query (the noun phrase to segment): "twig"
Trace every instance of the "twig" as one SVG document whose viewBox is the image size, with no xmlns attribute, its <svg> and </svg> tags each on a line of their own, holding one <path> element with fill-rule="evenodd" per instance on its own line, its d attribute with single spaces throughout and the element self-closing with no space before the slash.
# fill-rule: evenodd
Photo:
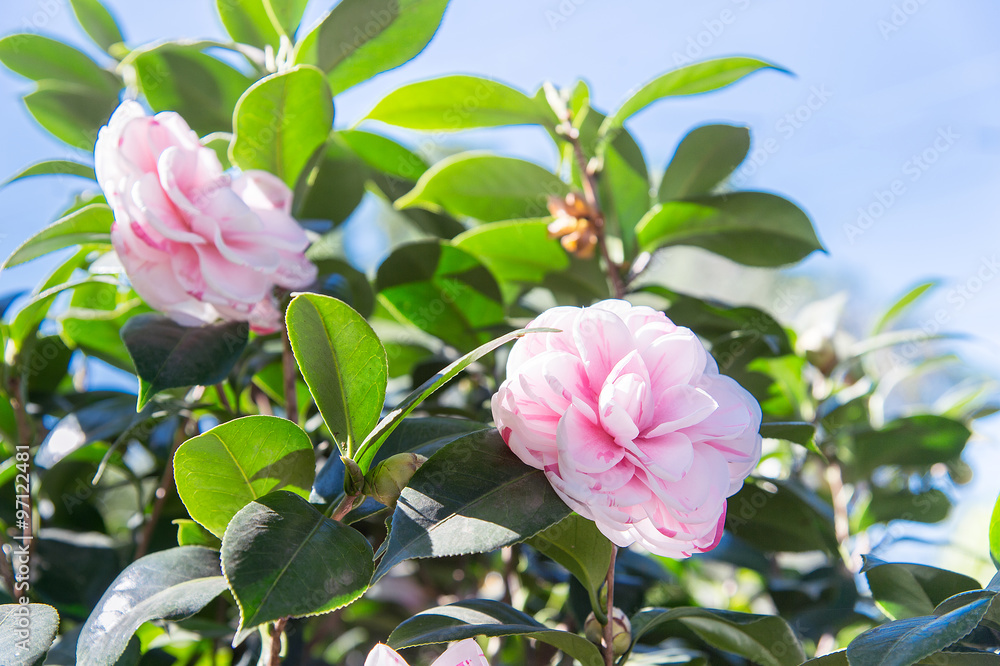
<svg viewBox="0 0 1000 666">
<path fill-rule="evenodd" d="M 185 440 L 185 429 L 186 421 L 182 421 L 175 435 L 174 442 L 166 461 L 165 468 L 155 495 L 156 499 L 149 519 L 146 523 L 134 556 L 134 560 L 138 560 L 148 552 L 155 528 L 160 518 L 167 499 L 174 486 L 173 464 L 174 455 L 179 447 Z"/>
<path fill-rule="evenodd" d="M 284 617 L 277 620 L 271 630 L 270 637 L 271 635 L 270 655 L 268 663 L 269 666 L 281 666 L 281 659 L 280 657 L 282 638 L 288 618 Z"/>
<path fill-rule="evenodd" d="M 282 361 L 283 367 L 285 410 L 287 419 L 297 424 L 299 419 L 296 389 L 297 385 L 298 371 L 288 333 L 287 327 L 282 327 L 283 347 Z"/>
<path fill-rule="evenodd" d="M 227 412 L 233 415 L 233 409 L 226 393 L 225 384 L 220 382 L 215 387 L 220 403 Z"/>
<path fill-rule="evenodd" d="M 831 460 L 831 464 L 826 467 L 825 477 L 830 489 L 834 516 L 835 535 L 840 548 L 842 558 L 849 570 L 854 571 L 852 558 L 846 547 L 850 534 L 849 512 L 847 491 L 845 490 L 840 464 Z"/>
<path fill-rule="evenodd" d="M 607 601 L 607 622 L 604 626 L 604 652 L 605 666 L 614 666 L 614 656 L 615 658 L 613 645 L 614 631 L 614 617 L 613 613 L 614 605 L 614 578 L 617 550 L 617 546 L 612 545 L 612 549 L 610 563 L 606 579 Z"/>
</svg>

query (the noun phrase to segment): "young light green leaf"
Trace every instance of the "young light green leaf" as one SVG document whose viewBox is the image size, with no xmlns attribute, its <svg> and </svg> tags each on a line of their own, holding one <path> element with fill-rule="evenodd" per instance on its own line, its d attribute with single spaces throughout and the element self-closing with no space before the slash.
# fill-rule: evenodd
<svg viewBox="0 0 1000 666">
<path fill-rule="evenodd" d="M 276 490 L 287 490 L 307 497 L 314 478 L 315 458 L 309 437 L 296 425 L 285 419 L 262 415 L 245 417 L 224 423 L 187 441 L 178 448 L 174 458 L 174 475 L 178 493 L 191 517 L 221 539 L 233 517 L 250 502 Z"/>
<path fill-rule="evenodd" d="M 694 198 L 683 201 L 672 201 L 654 206 L 638 224 L 636 230 L 640 246 L 647 251 L 674 245 L 690 245 L 700 247 L 745 265 L 774 267 L 794 263 L 823 248 L 808 217 L 798 206 L 780 196 L 759 192 L 737 192 L 732 194 Z"/>
<path fill-rule="evenodd" d="M 294 57 L 294 63 L 315 65 L 326 72 L 333 94 L 338 94 L 376 75 L 404 64 L 421 52 L 432 38 L 442 19 L 449 0 L 341 0 L 310 33 L 297 44 Z"/>
<path fill-rule="evenodd" d="M 558 241 L 549 237 L 547 229 L 547 220 L 515 220 L 481 225 L 460 234 L 451 241 L 453 245 L 477 257 L 497 279 L 502 288 L 506 286 L 517 288 L 516 282 L 540 283 L 548 273 L 565 270 L 570 264 L 567 254 Z"/>
<path fill-rule="evenodd" d="M 875 326 L 872 333 L 875 335 L 885 332 L 890 325 L 900 316 L 912 306 L 926 293 L 939 285 L 939 281 L 929 281 L 918 285 L 909 291 L 892 305 L 883 315 Z"/>
<path fill-rule="evenodd" d="M 340 300 L 316 294 L 301 294 L 293 299 L 286 313 L 289 338 L 299 367 L 319 410 L 343 454 L 353 457 L 364 439 L 376 425 L 384 403 L 387 380 L 387 363 L 385 351 L 377 335 L 360 315 Z"/>
<path fill-rule="evenodd" d="M 553 646 L 586 666 L 600 666 L 605 663 L 597 647 L 580 635 L 560 630 L 550 629 L 530 616 L 503 603 L 485 599 L 472 599 L 434 608 L 424 611 L 403 622 L 389 635 L 388 644 L 395 649 L 456 641 L 477 636 L 522 636 L 535 639 Z"/>
<path fill-rule="evenodd" d="M 334 110 L 330 91 L 321 72 L 311 66 L 298 66 L 260 80 L 247 90 L 237 103 L 234 118 L 234 138 L 230 148 L 231 163 L 242 169 L 263 169 L 276 175 L 292 188 L 312 156 L 326 141 L 333 122 Z"/>
<path fill-rule="evenodd" d="M 226 582 L 221 573 L 218 551 L 196 546 L 184 546 L 150 554 L 135 561 L 122 572 L 105 592 L 82 628 L 77 645 L 77 664 L 114 664 L 125 649 L 136 630 L 145 622 L 160 619 L 179 620 L 196 613 L 226 589 Z"/>
<path fill-rule="evenodd" d="M 70 160 L 55 159 L 38 162 L 23 169 L 0 185 L 2 187 L 26 178 L 44 175 L 65 175 L 76 176 L 96 180 L 95 172 L 93 166 Z"/>
<path fill-rule="evenodd" d="M 665 171 L 658 192 L 658 201 L 663 202 L 709 193 L 732 173 L 735 168 L 744 160 L 750 147 L 750 133 L 748 127 L 717 124 L 701 126 L 688 133 L 680 143 Z"/>
<path fill-rule="evenodd" d="M 464 153 L 441 160 L 421 176 L 413 190 L 397 200 L 395 206 L 400 209 L 416 206 L 438 211 L 443 210 L 455 215 L 472 217 L 487 222 L 523 218 L 540 217 L 547 214 L 547 201 L 549 196 L 565 196 L 570 188 L 558 176 L 533 163 L 518 159 L 480 153 Z"/>
<path fill-rule="evenodd" d="M 78 245 L 101 244 L 110 244 L 110 231 L 114 218 L 111 208 L 104 204 L 92 204 L 61 218 L 23 242 L 0 266 L 0 270 L 16 266 L 55 251 Z"/>
<path fill-rule="evenodd" d="M 608 573 L 614 546 L 597 528 L 593 521 L 574 513 L 528 540 L 529 545 L 566 568 L 583 586 L 589 594 L 592 608 L 602 616 L 598 594 Z"/>
<path fill-rule="evenodd" d="M 99 66 L 91 57 L 79 50 L 60 41 L 32 33 L 23 33 L 6 36 L 0 40 L 0 62 L 16 73 L 35 81 L 51 80 L 85 88 L 92 88 L 99 92 L 116 95 L 121 83 L 115 75 Z"/>
<path fill-rule="evenodd" d="M 538 124 L 554 128 L 556 119 L 551 112 L 520 91 L 491 79 L 464 75 L 453 75 L 410 84 L 396 89 L 379 101 L 365 118 L 409 129 L 451 131 L 473 128 L 528 124 Z"/>
<path fill-rule="evenodd" d="M 434 557 L 486 552 L 527 539 L 566 517 L 571 511 L 555 492 L 542 471 L 526 465 L 512 453 L 496 430 L 483 430 L 458 438 L 433 455 L 417 471 L 403 491 L 394 513 L 386 550 L 375 573 L 376 581 L 397 564 L 408 559 Z"/>
<path fill-rule="evenodd" d="M 278 27 L 282 34 L 290 38 L 294 38 L 309 0 L 263 0 L 264 6 L 271 21 Z"/>
<path fill-rule="evenodd" d="M 26 108 L 39 125 L 58 139 L 74 147 L 93 152 L 99 129 L 106 124 L 119 103 L 117 90 L 100 89 L 79 84 L 48 79 L 41 81 L 34 92 L 29 93 L 23 99 Z"/>
<path fill-rule="evenodd" d="M 691 64 L 665 73 L 636 89 L 614 113 L 608 116 L 602 124 L 599 132 L 603 142 L 609 140 L 628 118 L 656 101 L 668 97 L 690 95 L 713 91 L 727 86 L 754 72 L 767 68 L 785 72 L 782 68 L 761 60 L 745 57 L 728 57 Z"/>
<path fill-rule="evenodd" d="M 996 565 L 1000 568 L 1000 497 L 998 497 L 991 515 L 989 527 L 989 533 L 990 555 Z"/>
<path fill-rule="evenodd" d="M 55 608 L 45 604 L 31 603 L 27 604 L 0 604 L 0 664 L 38 664 L 49 649 L 56 635 L 59 625 L 59 616 Z"/>
<path fill-rule="evenodd" d="M 110 54 L 115 55 L 113 47 L 124 41 L 121 31 L 115 19 L 103 4 L 98 0 L 70 0 L 70 4 L 77 19 L 83 29 L 99 47 Z"/>
<path fill-rule="evenodd" d="M 350 603 L 362 595 L 369 585 L 373 567 L 373 551 L 366 538 L 354 529 L 326 517 L 304 499 L 290 492 L 278 491 L 251 502 L 234 517 L 225 533 L 221 553 L 223 570 L 240 609 L 240 632 L 264 623 L 284 617 L 301 617 L 327 613 Z"/>
<path fill-rule="evenodd" d="M 361 130 L 344 130 L 336 133 L 350 148 L 355 154 L 371 167 L 389 175 L 409 181 L 416 181 L 428 168 L 425 161 L 407 148 L 384 136 Z"/>
<path fill-rule="evenodd" d="M 216 0 L 216 6 L 220 19 L 228 34 L 237 42 L 251 45 L 262 49 L 268 46 L 277 48 L 280 41 L 279 34 L 275 25 L 268 13 L 265 4 L 265 0 Z"/>
</svg>

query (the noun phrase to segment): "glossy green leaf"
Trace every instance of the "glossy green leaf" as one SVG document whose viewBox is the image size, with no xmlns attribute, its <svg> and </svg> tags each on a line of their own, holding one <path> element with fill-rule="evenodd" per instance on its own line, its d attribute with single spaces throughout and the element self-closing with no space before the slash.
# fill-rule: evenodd
<svg viewBox="0 0 1000 666">
<path fill-rule="evenodd" d="M 485 599 L 472 599 L 426 610 L 403 622 L 389 635 L 388 644 L 395 649 L 431 644 L 457 641 L 478 636 L 525 636 L 553 646 L 585 666 L 603 666 L 603 658 L 597 647 L 580 635 L 560 630 L 550 629 L 530 616 L 503 603 Z"/>
<path fill-rule="evenodd" d="M 228 64 L 201 51 L 200 46 L 177 43 L 165 43 L 141 51 L 132 56 L 139 88 L 154 112 L 174 111 L 180 114 L 195 132 L 202 136 L 215 132 L 228 132 L 233 130 L 233 111 L 241 96 L 254 80 Z M 273 136 L 265 141 L 270 142 Z"/>
<path fill-rule="evenodd" d="M 294 37 L 299 26 L 309 0 L 262 0 L 269 16 L 274 24 L 279 27 L 282 33 L 290 38 Z"/>
<path fill-rule="evenodd" d="M 414 83 L 395 89 L 376 104 L 365 118 L 405 128 L 422 130 L 455 131 L 463 129 L 528 124 L 554 126 L 556 121 L 553 113 L 520 91 L 491 79 L 465 75 L 453 75 Z"/>
<path fill-rule="evenodd" d="M 74 271 L 86 265 L 89 248 L 85 246 L 54 270 L 41 286 L 34 291 L 18 312 L 9 326 L 9 339 L 19 346 L 33 333 L 45 318 L 55 298 L 62 293 L 71 292 L 78 287 L 95 283 L 117 284 L 117 281 L 106 276 L 96 276 L 79 279 L 72 279 Z"/>
<path fill-rule="evenodd" d="M 277 491 L 250 503 L 235 516 L 225 533 L 222 548 L 222 564 L 227 580 L 240 607 L 240 631 L 284 617 L 300 617 L 330 612 L 355 600 L 367 589 L 372 575 L 373 550 L 367 540 L 356 530 L 324 516 L 303 498 L 288 492 Z"/>
<path fill-rule="evenodd" d="M 98 92 L 116 95 L 121 83 L 115 75 L 99 66 L 92 58 L 81 51 L 60 41 L 32 33 L 24 33 L 6 36 L 0 40 L 0 61 L 11 70 L 29 79 L 40 82 L 50 80 L 93 89 Z"/>
<path fill-rule="evenodd" d="M 389 175 L 409 181 L 416 181 L 429 167 L 422 158 L 407 148 L 384 136 L 361 130 L 343 130 L 336 133 L 356 155 L 371 167 Z"/>
<path fill-rule="evenodd" d="M 216 6 L 220 19 L 228 34 L 237 42 L 251 45 L 262 49 L 267 46 L 278 47 L 280 41 L 278 32 L 266 9 L 265 0 L 216 0 Z"/>
<path fill-rule="evenodd" d="M 990 553 L 991 557 L 995 563 L 1000 563 L 1000 497 L 998 497 L 991 515 L 989 526 L 989 535 Z"/>
<path fill-rule="evenodd" d="M 605 581 L 610 565 L 614 545 L 598 530 L 594 521 L 580 516 L 574 513 L 531 538 L 528 543 L 538 551 L 565 567 L 583 586 L 589 594 L 592 608 L 597 609 L 600 605 L 598 593 Z"/>
<path fill-rule="evenodd" d="M 971 434 L 970 430 L 962 423 L 945 417 L 934 415 L 917 415 L 898 419 L 885 425 L 882 429 L 863 432 L 855 436 L 853 446 L 853 464 L 859 474 L 867 475 L 882 465 L 893 465 L 926 467 L 939 462 L 946 462 L 960 456 Z"/>
<path fill-rule="evenodd" d="M 421 52 L 432 38 L 442 19 L 449 0 L 342 0 L 323 19 L 320 23 L 297 44 L 294 59 L 295 63 L 315 65 L 326 73 L 332 90 L 335 95 L 376 75 L 404 64 Z"/>
<path fill-rule="evenodd" d="M 757 59 L 745 57 L 728 57 L 696 63 L 673 70 L 661 75 L 632 92 L 623 104 L 601 124 L 600 134 L 603 138 L 612 135 L 628 118 L 653 103 L 663 98 L 696 94 L 717 90 L 736 82 L 748 75 L 765 68 L 786 71 L 774 65 Z"/>
<path fill-rule="evenodd" d="M 679 145 L 665 171 L 658 190 L 658 201 L 663 202 L 709 193 L 729 176 L 744 159 L 750 149 L 750 132 L 746 126 L 719 125 L 703 125 L 688 133 Z"/>
<path fill-rule="evenodd" d="M 313 261 L 318 271 L 318 286 L 316 290 L 325 295 L 332 296 L 347 304 L 360 315 L 365 318 L 371 315 L 374 309 L 374 294 L 370 283 L 366 275 L 354 268 L 345 261 L 334 259 L 319 259 Z"/>
<path fill-rule="evenodd" d="M 44 469 L 49 469 L 77 450 L 88 444 L 102 440 L 111 441 L 135 422 L 138 418 L 134 407 L 134 398 L 131 394 L 112 392 L 71 412 L 58 421 L 45 438 L 34 455 L 35 466 Z M 147 419 L 149 413 L 142 416 Z"/>
<path fill-rule="evenodd" d="M 174 475 L 178 493 L 191 517 L 221 539 L 233 517 L 250 502 L 276 490 L 287 490 L 307 497 L 314 478 L 315 458 L 309 438 L 296 424 L 284 419 L 262 415 L 245 417 L 224 423 L 187 441 L 178 448 L 174 458 Z"/>
<path fill-rule="evenodd" d="M 121 31 L 115 19 L 103 4 L 98 0 L 70 0 L 70 4 L 77 19 L 83 29 L 100 48 L 109 53 L 113 51 L 112 47 L 124 41 Z"/>
<path fill-rule="evenodd" d="M 847 656 L 846 649 L 830 653 L 807 661 L 801 666 L 849 666 L 849 662 Z"/>
<path fill-rule="evenodd" d="M 221 549 L 221 540 L 203 527 L 194 520 L 186 519 L 176 519 L 171 522 L 177 526 L 177 541 L 179 546 L 201 546 L 217 550 Z"/>
<path fill-rule="evenodd" d="M 397 407 L 384 417 L 364 441 L 355 459 L 363 471 L 367 471 L 380 448 L 389 436 L 410 413 L 424 400 L 474 362 L 505 344 L 527 334 L 553 332 L 557 329 L 535 328 L 514 331 L 491 341 L 466 354 L 437 373 L 408 395 Z"/>
<path fill-rule="evenodd" d="M 881 317 L 873 330 L 873 335 L 885 332 L 894 321 L 907 311 L 929 291 L 937 287 L 939 283 L 936 281 L 929 281 L 920 284 L 910 290 L 892 305 Z"/>
<path fill-rule="evenodd" d="M 321 72 L 314 67 L 300 66 L 270 76 L 254 84 L 238 101 L 234 118 L 234 136 L 230 152 L 232 163 L 242 169 L 261 169 L 271 172 L 293 187 L 313 153 L 325 143 L 333 123 L 334 111 L 330 91 Z"/>
<path fill-rule="evenodd" d="M 805 445 L 811 444 L 816 431 L 814 424 L 803 422 L 771 422 L 761 424 L 760 432 L 763 437 L 781 439 Z"/>
<path fill-rule="evenodd" d="M 0 663 L 13 665 L 20 664 L 31 665 L 39 662 L 48 650 L 56 636 L 60 621 L 57 610 L 49 605 L 37 603 L 0 605 Z"/>
<path fill-rule="evenodd" d="M 777 616 L 759 615 L 693 607 L 681 607 L 668 609 L 653 609 L 640 612 L 632 618 L 633 647 L 646 633 L 668 622 L 677 621 L 696 634 L 709 645 L 741 656 L 760 666 L 797 666 L 806 660 L 806 656 L 798 638 L 783 618 Z"/>
<path fill-rule="evenodd" d="M 858 528 L 863 529 L 877 523 L 886 523 L 892 520 L 906 520 L 925 523 L 936 523 L 945 519 L 950 512 L 951 502 L 945 493 L 935 488 L 915 493 L 904 487 L 896 490 L 876 486 L 871 489 L 872 498 L 858 519 Z"/>
<path fill-rule="evenodd" d="M 421 176 L 413 190 L 396 201 L 396 208 L 416 206 L 438 211 L 443 210 L 455 215 L 472 217 L 485 222 L 546 216 L 548 196 L 565 196 L 569 190 L 568 186 L 554 174 L 533 163 L 518 159 L 479 153 L 464 153 L 439 161 Z"/>
<path fill-rule="evenodd" d="M 24 103 L 28 111 L 38 124 L 58 139 L 72 146 L 89 152 L 93 150 L 99 129 L 106 124 L 119 103 L 117 90 L 111 91 L 73 83 L 46 80 L 39 83 L 36 90 L 24 97 Z"/>
<path fill-rule="evenodd" d="M 683 201 L 672 201 L 654 206 L 638 224 L 636 230 L 640 247 L 649 251 L 672 245 L 690 245 L 703 248 L 742 264 L 753 266 L 779 266 L 797 262 L 817 250 L 823 250 L 808 216 L 793 203 L 778 196 L 761 192 L 737 192 L 732 194 L 694 198 Z"/>
<path fill-rule="evenodd" d="M 366 192 L 366 183 L 370 176 L 370 171 L 363 162 L 346 144 L 339 133 L 335 133 L 326 144 L 321 156 L 317 156 L 317 165 L 306 173 L 307 177 L 300 178 L 299 185 L 306 181 L 307 189 L 295 200 L 296 216 L 300 219 L 311 219 L 328 220 L 336 225 L 346 220 L 361 202 Z"/>
<path fill-rule="evenodd" d="M 296 360 L 317 406 L 343 454 L 353 457 L 361 443 L 376 425 L 384 403 L 387 380 L 387 363 L 385 351 L 377 335 L 360 315 L 340 300 L 316 294 L 301 294 L 293 299 L 286 314 L 289 336 Z"/>
<path fill-rule="evenodd" d="M 81 286 L 74 290 L 70 303 L 70 307 L 60 313 L 58 319 L 61 329 L 60 335 L 69 345 L 122 370 L 134 374 L 135 369 L 127 349 L 120 335 L 121 329 L 132 317 L 152 311 L 132 289 L 126 290 L 115 284 L 96 283 Z"/>
<path fill-rule="evenodd" d="M 18 265 L 52 252 L 77 245 L 98 244 L 110 244 L 110 231 L 114 216 L 109 206 L 102 204 L 94 204 L 85 207 L 58 220 L 26 240 L 0 266 L 0 270 Z"/>
<path fill-rule="evenodd" d="M 376 571 L 375 578 L 380 578 L 398 563 L 410 559 L 486 552 L 527 539 L 566 517 L 571 511 L 554 491 L 542 471 L 526 465 L 513 454 L 495 429 L 471 433 L 452 442 L 431 457 L 414 475 L 402 493 L 394 513 L 386 551 Z"/>
<path fill-rule="evenodd" d="M 992 596 L 982 598 L 944 614 L 909 618 L 881 625 L 862 634 L 853 640 L 846 650 L 850 666 L 908 666 L 940 651 L 969 634 L 985 616 L 993 600 Z"/>
<path fill-rule="evenodd" d="M 832 509 L 807 489 L 787 481 L 779 481 L 772 479 L 759 479 L 751 477 L 744 484 L 743 488 L 727 501 L 726 527 L 731 533 L 765 552 L 802 552 L 814 550 L 824 550 L 831 553 L 837 552 L 838 544 L 834 530 Z"/>
<path fill-rule="evenodd" d="M 935 567 L 906 563 L 887 563 L 869 556 L 865 558 L 865 564 L 861 571 L 866 576 L 872 596 L 882 609 L 893 619 L 900 619 L 931 615 L 936 607 L 948 598 L 960 593 L 980 589 L 978 582 L 968 576 Z"/>
<path fill-rule="evenodd" d="M 218 551 L 196 546 L 184 546 L 151 554 L 134 561 L 117 577 L 101 598 L 82 628 L 77 645 L 77 664 L 113 664 L 124 651 L 134 633 L 144 622 L 161 619 L 179 620 L 196 613 L 226 589 L 226 582 L 221 573 Z"/>
<path fill-rule="evenodd" d="M 494 337 L 487 328 L 503 325 L 504 315 L 501 290 L 487 268 L 469 253 L 440 241 L 429 240 L 409 244 L 396 249 L 380 266 L 375 280 L 380 302 L 396 316 L 441 339 L 463 352 L 473 349 Z"/>
<path fill-rule="evenodd" d="M 43 175 L 65 175 L 76 176 L 96 180 L 93 166 L 70 160 L 55 159 L 35 163 L 23 169 L 0 185 L 2 187 L 26 178 Z"/>
<path fill-rule="evenodd" d="M 171 388 L 216 384 L 224 380 L 241 355 L 248 341 L 249 326 L 244 322 L 229 322 L 198 327 L 182 326 L 166 316 L 150 313 L 131 318 L 121 329 L 121 336 L 131 356 L 139 378 L 138 408 L 142 408 L 157 392 Z"/>
</svg>

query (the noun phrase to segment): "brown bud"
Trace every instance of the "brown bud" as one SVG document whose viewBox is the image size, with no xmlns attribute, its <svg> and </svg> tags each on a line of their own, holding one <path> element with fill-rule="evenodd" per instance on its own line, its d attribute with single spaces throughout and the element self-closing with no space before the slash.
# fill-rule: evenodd
<svg viewBox="0 0 1000 666">
<path fill-rule="evenodd" d="M 382 462 L 369 472 L 364 481 L 364 493 L 389 507 L 394 507 L 402 491 L 406 487 L 413 475 L 426 460 L 424 456 L 412 453 L 401 453 L 390 457 Z"/>
</svg>

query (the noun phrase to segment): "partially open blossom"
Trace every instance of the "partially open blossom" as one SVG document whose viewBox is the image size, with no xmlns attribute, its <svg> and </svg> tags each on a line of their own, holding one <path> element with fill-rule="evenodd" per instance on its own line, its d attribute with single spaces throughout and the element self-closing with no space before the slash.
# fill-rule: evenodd
<svg viewBox="0 0 1000 666">
<path fill-rule="evenodd" d="M 150 305 L 186 325 L 196 325 L 221 319 L 247 321 L 259 330 L 275 330 L 282 320 L 271 295 L 275 286 L 294 289 L 307 287 L 315 279 L 316 269 L 302 254 L 309 243 L 304 231 L 290 215 L 292 193 L 282 181 L 266 172 L 251 169 L 233 177 L 224 172 L 215 151 L 204 146 L 179 114 L 166 112 L 149 117 L 138 103 L 126 101 L 113 113 L 108 125 L 100 130 L 95 150 L 96 176 L 115 215 L 111 241 L 136 292 Z"/>
<path fill-rule="evenodd" d="M 585 259 L 593 256 L 597 245 L 597 236 L 594 226 L 594 221 L 598 213 L 591 208 L 583 198 L 572 192 L 563 198 L 553 196 L 549 198 L 547 208 L 554 218 L 547 228 L 549 238 L 558 238 L 565 251 Z"/>
<path fill-rule="evenodd" d="M 736 492 L 759 459 L 761 410 L 755 399 L 735 381 L 719 373 L 716 364 L 692 331 L 674 324 L 662 313 L 620 300 L 605 300 L 589 308 L 555 307 L 538 316 L 529 326 L 561 329 L 560 333 L 537 333 L 521 337 L 512 348 L 507 365 L 507 377 L 492 400 L 492 411 L 501 434 L 513 452 L 527 464 L 543 470 L 556 492 L 577 513 L 594 521 L 601 532 L 620 547 L 638 543 L 654 553 L 675 558 L 714 548 L 722 534 L 727 498 Z"/>
<path fill-rule="evenodd" d="M 475 640 L 471 639 L 466 639 L 452 645 L 437 659 L 433 662 L 432 666 L 490 666 Z M 363 666 L 408 666 L 404 660 L 393 650 L 384 644 L 377 644 L 369 654 Z"/>
</svg>

